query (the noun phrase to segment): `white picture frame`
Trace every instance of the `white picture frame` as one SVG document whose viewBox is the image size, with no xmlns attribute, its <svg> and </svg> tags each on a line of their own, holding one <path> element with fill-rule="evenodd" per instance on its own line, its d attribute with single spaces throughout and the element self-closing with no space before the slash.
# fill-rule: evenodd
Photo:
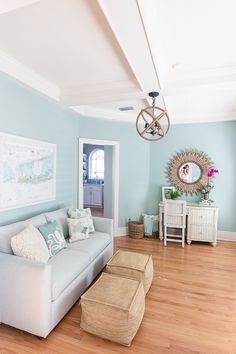
<svg viewBox="0 0 236 354">
<path fill-rule="evenodd" d="M 0 131 L 0 212 L 56 200 L 56 145 L 48 142 L 2 133 Z"/>
<path fill-rule="evenodd" d="M 173 186 L 163 186 L 162 189 L 162 201 L 166 200 L 164 199 L 168 199 L 170 198 L 166 198 L 168 192 L 173 191 L 175 191 L 175 187 Z"/>
</svg>

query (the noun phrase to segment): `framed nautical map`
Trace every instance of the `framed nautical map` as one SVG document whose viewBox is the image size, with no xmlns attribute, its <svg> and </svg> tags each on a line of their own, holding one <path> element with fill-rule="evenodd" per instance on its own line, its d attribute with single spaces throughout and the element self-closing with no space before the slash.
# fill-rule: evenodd
<svg viewBox="0 0 236 354">
<path fill-rule="evenodd" d="M 56 199 L 56 145 L 42 141 L 25 138 L 7 134 L 0 133 L 0 211 L 11 209 L 49 201 Z"/>
</svg>

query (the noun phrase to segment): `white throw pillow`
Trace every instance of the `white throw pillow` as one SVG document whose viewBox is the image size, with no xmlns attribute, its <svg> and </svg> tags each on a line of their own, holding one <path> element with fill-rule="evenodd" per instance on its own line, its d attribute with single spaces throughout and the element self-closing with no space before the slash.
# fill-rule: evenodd
<svg viewBox="0 0 236 354">
<path fill-rule="evenodd" d="M 22 231 L 16 235 L 11 238 L 11 246 L 14 254 L 18 256 L 45 263 L 47 262 L 50 256 L 48 248 L 45 241 L 43 237 L 37 228 L 32 225 L 29 225 Z"/>
<path fill-rule="evenodd" d="M 73 219 L 75 219 L 87 217 L 91 217 L 91 209 L 89 208 L 79 209 L 73 208 L 69 208 L 68 213 L 69 217 Z"/>
<path fill-rule="evenodd" d="M 88 229 L 88 228 L 83 221 L 81 222 L 82 219 L 72 219 L 68 218 L 67 221 L 68 221 L 69 233 L 69 242 L 74 242 L 79 240 L 83 240 L 89 238 Z"/>
<path fill-rule="evenodd" d="M 149 220 L 158 221 L 159 219 L 159 215 L 151 215 L 145 214 L 143 213 L 142 215 L 144 219 Z"/>
<path fill-rule="evenodd" d="M 71 208 L 68 210 L 68 214 L 71 219 L 83 219 L 83 224 L 85 224 L 85 219 L 87 219 L 87 223 L 84 226 L 88 227 L 88 232 L 91 233 L 95 232 L 95 229 L 93 224 L 93 220 L 91 215 L 91 211 L 90 208 L 81 209 Z"/>
</svg>

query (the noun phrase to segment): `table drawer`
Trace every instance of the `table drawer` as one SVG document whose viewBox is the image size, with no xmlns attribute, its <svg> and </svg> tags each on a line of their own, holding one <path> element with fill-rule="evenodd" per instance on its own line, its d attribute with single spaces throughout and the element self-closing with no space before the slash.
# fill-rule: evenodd
<svg viewBox="0 0 236 354">
<path fill-rule="evenodd" d="M 206 226 L 190 225 L 189 234 L 190 241 L 191 240 L 212 242 L 214 242 L 215 232 L 215 230 L 213 226 Z"/>
<path fill-rule="evenodd" d="M 215 214 L 214 210 L 212 210 L 206 209 L 208 210 L 200 209 L 191 209 L 189 212 L 189 223 L 195 225 L 214 225 L 215 223 Z"/>
</svg>

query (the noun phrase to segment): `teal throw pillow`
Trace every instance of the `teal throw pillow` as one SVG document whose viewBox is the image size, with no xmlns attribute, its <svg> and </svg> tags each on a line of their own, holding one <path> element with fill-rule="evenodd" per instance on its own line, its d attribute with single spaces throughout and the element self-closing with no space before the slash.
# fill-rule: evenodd
<svg viewBox="0 0 236 354">
<path fill-rule="evenodd" d="M 39 226 L 38 229 L 44 238 L 48 247 L 50 256 L 51 257 L 57 254 L 62 249 L 67 247 L 65 239 L 62 233 L 61 229 L 56 221 L 55 221 Z"/>
</svg>

